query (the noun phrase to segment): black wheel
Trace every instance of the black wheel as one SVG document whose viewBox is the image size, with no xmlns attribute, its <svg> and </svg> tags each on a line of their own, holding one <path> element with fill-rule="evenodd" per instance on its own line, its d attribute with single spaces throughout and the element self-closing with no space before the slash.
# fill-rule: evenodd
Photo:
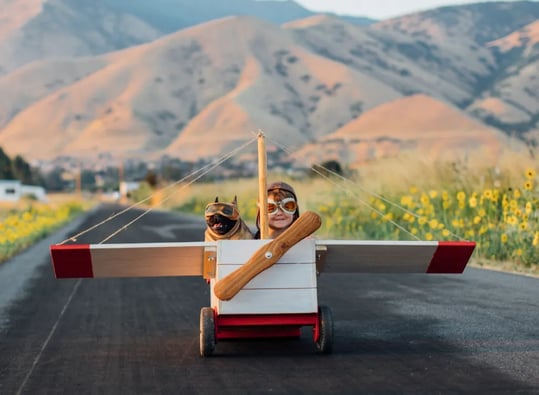
<svg viewBox="0 0 539 395">
<path fill-rule="evenodd" d="M 210 356 L 214 351 L 216 342 L 215 339 L 214 310 L 210 307 L 202 307 L 200 314 L 200 355 L 203 357 Z"/>
<path fill-rule="evenodd" d="M 332 313 L 328 306 L 319 306 L 319 321 L 320 329 L 319 338 L 316 345 L 318 352 L 325 354 L 331 354 L 333 347 L 333 341 L 334 325 Z"/>
</svg>

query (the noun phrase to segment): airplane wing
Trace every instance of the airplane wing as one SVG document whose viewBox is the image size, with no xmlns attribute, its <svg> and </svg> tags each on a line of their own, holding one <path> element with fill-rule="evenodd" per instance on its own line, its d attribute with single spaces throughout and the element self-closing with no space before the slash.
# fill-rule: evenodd
<svg viewBox="0 0 539 395">
<path fill-rule="evenodd" d="M 133 277 L 191 276 L 204 275 L 204 263 L 206 259 L 210 260 L 214 254 L 216 242 L 178 242 L 176 243 L 138 243 L 116 244 L 82 244 L 54 245 L 50 246 L 51 260 L 56 278 L 100 278 Z"/>
<path fill-rule="evenodd" d="M 475 242 L 433 241 L 367 241 L 345 240 L 316 240 L 318 263 L 318 272 L 363 273 L 462 273 L 468 262 L 475 247 Z"/>
<path fill-rule="evenodd" d="M 218 243 L 248 243 L 252 240 L 234 240 L 232 241 L 206 242 L 95 244 L 80 244 L 54 245 L 50 246 L 51 260 L 56 278 L 107 278 L 130 277 L 193 276 L 202 276 L 209 278 L 214 277 Z M 316 240 L 317 271 L 321 272 L 348 273 L 462 273 L 475 247 L 475 242 L 405 241 Z"/>
</svg>

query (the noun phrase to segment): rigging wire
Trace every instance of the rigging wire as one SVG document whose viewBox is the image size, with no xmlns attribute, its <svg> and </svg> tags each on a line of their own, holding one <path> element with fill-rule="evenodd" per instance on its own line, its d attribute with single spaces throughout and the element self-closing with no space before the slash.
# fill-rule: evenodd
<svg viewBox="0 0 539 395">
<path fill-rule="evenodd" d="M 255 137 L 238 147 L 222 156 L 216 160 L 196 170 L 162 189 L 151 194 L 145 198 L 108 217 L 104 220 L 65 240 L 57 244 L 58 246 L 70 241 L 75 243 L 79 237 L 91 231 L 113 219 L 127 212 L 132 209 L 141 205 L 151 199 L 156 193 L 169 190 L 181 183 L 193 177 L 187 184 L 183 185 L 181 189 L 185 188 L 201 178 L 248 146 L 256 141 L 256 137 Z M 97 244 L 101 244 L 107 241 L 119 233 L 124 230 L 153 209 L 154 208 L 150 207 L 137 217 L 114 232 Z M 166 194 L 162 202 L 169 200 L 173 194 L 171 191 L 169 194 Z"/>
<path fill-rule="evenodd" d="M 252 131 L 253 138 L 249 140 L 240 146 L 222 155 L 217 159 L 192 172 L 186 176 L 149 195 L 145 198 L 108 217 L 104 220 L 65 240 L 58 244 L 58 246 L 70 241 L 75 243 L 79 237 L 91 231 L 113 219 L 141 205 L 151 199 L 158 193 L 171 190 L 174 187 L 189 180 L 186 184 L 182 185 L 181 189 L 188 187 L 257 140 L 260 129 L 256 133 Z M 381 195 L 365 188 L 351 180 L 321 165 L 312 165 L 309 169 L 335 187 L 356 198 L 360 203 L 382 217 L 386 214 L 363 199 L 353 190 L 349 187 L 352 186 L 358 188 L 363 192 L 380 200 L 418 219 L 422 216 Z M 106 242 L 127 228 L 154 209 L 156 207 L 150 207 L 129 222 L 122 226 L 98 243 L 101 244 Z M 422 240 L 420 238 L 398 223 L 388 218 L 388 222 L 413 238 L 417 240 Z M 291 156 L 292 152 L 288 146 L 266 135 L 267 140 L 271 142 Z M 168 201 L 176 190 L 168 192 L 160 202 L 160 204 Z M 465 239 L 446 228 L 450 235 L 460 240 Z M 324 169 L 325 174 L 318 169 Z"/>
<path fill-rule="evenodd" d="M 189 183 L 183 186 L 182 185 L 182 189 L 190 185 L 220 165 L 250 144 L 257 140 L 256 139 L 252 139 L 241 146 L 230 152 L 224 155 L 220 160 L 216 161 L 204 172 L 200 174 L 200 175 L 189 181 Z M 99 245 L 109 240 L 113 237 L 121 232 L 137 221 L 148 213 L 153 210 L 153 207 L 150 207 L 138 216 L 111 234 L 100 242 Z M 166 195 L 162 202 L 169 200 L 173 193 L 169 193 L 171 194 Z M 172 184 L 163 190 L 167 189 L 176 184 Z"/>
<path fill-rule="evenodd" d="M 357 198 L 359 202 L 378 214 L 383 217 L 385 214 L 364 200 L 356 193 L 342 184 L 351 184 L 366 193 L 379 199 L 384 202 L 409 214 L 417 219 L 421 218 L 420 215 L 386 198 L 381 195 L 367 189 L 347 178 L 321 165 L 317 165 L 317 167 L 322 169 L 336 178 L 340 179 L 340 183 L 338 183 L 331 178 L 319 171 L 315 166 L 311 166 L 310 169 L 317 174 L 336 187 Z M 388 219 L 388 222 L 395 226 L 402 231 L 408 234 L 419 241 L 420 238 L 401 225 L 392 220 Z M 266 138 L 291 156 L 292 151 L 285 145 L 274 139 Z M 465 240 L 465 239 L 446 228 L 450 235 L 460 240 Z"/>
</svg>

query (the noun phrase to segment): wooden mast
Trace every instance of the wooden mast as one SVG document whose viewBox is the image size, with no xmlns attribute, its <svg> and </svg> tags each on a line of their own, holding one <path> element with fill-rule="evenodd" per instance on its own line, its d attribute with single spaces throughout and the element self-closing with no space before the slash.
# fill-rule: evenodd
<svg viewBox="0 0 539 395">
<path fill-rule="evenodd" d="M 265 143 L 265 137 L 263 132 L 259 130 L 258 137 L 258 167 L 259 189 L 259 207 L 260 219 L 259 217 L 260 225 L 260 239 L 268 239 L 268 219 L 267 196 L 267 161 Z"/>
</svg>

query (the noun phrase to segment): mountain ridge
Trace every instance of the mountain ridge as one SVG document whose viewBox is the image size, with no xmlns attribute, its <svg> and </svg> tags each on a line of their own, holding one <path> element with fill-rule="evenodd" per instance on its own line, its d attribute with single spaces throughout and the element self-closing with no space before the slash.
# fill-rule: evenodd
<svg viewBox="0 0 539 395">
<path fill-rule="evenodd" d="M 272 139 L 287 142 L 291 150 L 301 152 L 302 147 L 316 146 L 334 133 L 380 114 L 384 105 L 411 97 L 426 97 L 423 111 L 433 111 L 439 103 L 459 110 L 456 120 L 464 114 L 484 126 L 482 133 L 489 133 L 494 137 L 481 140 L 483 145 L 499 146 L 518 126 L 517 141 L 508 145 L 521 147 L 522 140 L 535 141 L 535 130 L 539 130 L 539 104 L 533 70 L 537 68 L 536 22 L 528 23 L 531 15 L 539 15 L 539 5 L 535 2 L 489 3 L 477 7 L 465 6 L 447 7 L 392 19 L 367 26 L 360 26 L 333 15 L 316 15 L 279 26 L 251 16 L 229 16 L 156 37 L 142 44 L 98 55 L 37 60 L 0 76 L 0 89 L 11 93 L 0 100 L 0 145 L 9 152 L 45 160 L 68 155 L 91 158 L 98 150 L 116 156 L 157 158 L 161 155 L 176 156 L 186 160 L 210 158 L 249 139 L 253 130 L 264 129 Z M 510 14 L 508 26 L 517 28 L 504 36 L 490 38 L 508 29 L 498 26 L 477 36 L 481 27 L 473 24 L 486 18 L 473 12 L 487 12 L 492 7 L 495 16 L 503 9 Z M 445 18 L 458 26 L 458 40 L 447 40 L 456 27 L 444 31 Z M 37 132 L 48 144 L 44 146 L 27 145 Z M 415 127 L 425 135 L 433 131 L 418 122 Z M 392 155 L 400 149 L 386 150 L 379 148 L 374 150 Z M 462 141 L 474 133 L 460 133 Z M 399 141 L 398 129 L 390 139 Z M 54 0 L 63 6 L 71 0 Z M 467 146 L 463 141 L 454 147 Z"/>
</svg>

